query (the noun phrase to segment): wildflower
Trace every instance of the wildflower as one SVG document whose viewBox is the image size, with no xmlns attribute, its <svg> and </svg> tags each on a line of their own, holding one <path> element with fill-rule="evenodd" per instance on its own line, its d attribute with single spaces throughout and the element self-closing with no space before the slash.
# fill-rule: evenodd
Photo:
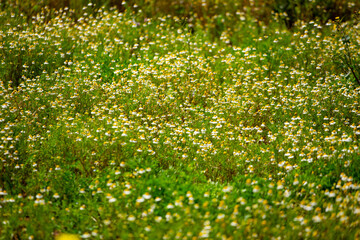
<svg viewBox="0 0 360 240">
<path fill-rule="evenodd" d="M 85 232 L 85 233 L 81 235 L 81 239 L 82 238 L 86 239 L 91 237 L 91 234 L 87 232 Z"/>
<path fill-rule="evenodd" d="M 325 212 L 329 212 L 333 211 L 333 205 L 332 204 L 328 204 L 325 210 Z"/>
<path fill-rule="evenodd" d="M 316 223 L 323 221 L 322 220 L 321 216 L 317 215 L 313 216 L 312 220 Z"/>
<path fill-rule="evenodd" d="M 291 193 L 290 191 L 286 190 L 285 189 L 284 196 L 285 197 L 287 198 L 290 197 Z"/>
<path fill-rule="evenodd" d="M 296 178 L 293 183 L 293 185 L 298 185 L 299 183 L 298 179 Z"/>
<path fill-rule="evenodd" d="M 228 193 L 226 192 L 231 192 L 232 188 L 231 186 L 225 186 L 222 190 L 223 192 Z"/>
<path fill-rule="evenodd" d="M 235 221 L 233 221 L 229 224 L 234 227 L 238 226 L 238 223 Z"/>
<path fill-rule="evenodd" d="M 260 190 L 260 188 L 257 184 L 253 189 L 254 194 L 255 193 L 258 193 Z"/>
<path fill-rule="evenodd" d="M 144 195 L 143 193 L 143 198 L 146 199 L 150 199 L 151 197 L 151 196 L 147 191 Z"/>
</svg>

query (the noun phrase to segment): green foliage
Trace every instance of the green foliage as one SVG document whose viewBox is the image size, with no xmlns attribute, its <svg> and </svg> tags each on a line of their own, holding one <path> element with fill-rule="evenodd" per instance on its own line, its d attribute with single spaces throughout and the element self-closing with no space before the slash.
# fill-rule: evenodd
<svg viewBox="0 0 360 240">
<path fill-rule="evenodd" d="M 356 2 L 351 2 L 339 0 L 316 0 L 312 1 L 302 0 L 297 0 L 293 1 L 287 0 L 275 0 L 273 4 L 273 8 L 275 12 L 280 13 L 286 24 L 290 29 L 296 21 L 301 20 L 306 21 L 317 20 L 324 23 L 331 19 L 335 20 L 336 17 L 340 17 L 348 21 L 354 13 L 354 12 L 358 7 Z"/>
<path fill-rule="evenodd" d="M 129 1 L 125 4 L 113 1 L 88 2 L 84 1 L 43 1 L 35 5 L 35 1 L 1 3 L 0 29 L 0 239 L 51 239 L 64 233 L 90 239 L 178 239 L 307 238 L 337 238 L 352 239 L 358 236 L 360 207 L 359 202 L 360 171 L 359 158 L 360 115 L 359 108 L 359 21 L 349 13 L 348 19 L 332 21 L 334 13 L 322 11 L 333 5 L 347 15 L 356 5 L 330 1 L 183 1 L 181 5 L 176 1 Z"/>
<path fill-rule="evenodd" d="M 359 18 L 360 13 L 357 13 L 356 18 L 355 26 L 351 27 L 345 26 L 348 24 L 342 22 L 339 17 L 335 20 L 338 39 L 341 43 L 340 47 L 332 50 L 333 52 L 333 60 L 336 65 L 344 72 L 346 78 L 352 75 L 356 82 L 356 83 L 360 85 L 360 56 L 357 50 L 360 46 L 360 42 L 358 41 L 359 37 L 359 32 L 358 28 L 360 17 Z"/>
</svg>

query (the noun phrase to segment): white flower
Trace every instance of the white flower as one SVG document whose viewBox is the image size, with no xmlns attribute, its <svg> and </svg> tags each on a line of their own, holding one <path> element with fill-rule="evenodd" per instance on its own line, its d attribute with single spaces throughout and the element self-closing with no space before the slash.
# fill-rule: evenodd
<svg viewBox="0 0 360 240">
<path fill-rule="evenodd" d="M 131 191 L 127 189 L 125 190 L 124 190 L 123 194 L 128 195 L 132 192 Z"/>
<path fill-rule="evenodd" d="M 143 198 L 146 199 L 150 199 L 151 197 L 152 196 L 148 193 L 144 193 L 146 194 L 143 194 Z"/>
<path fill-rule="evenodd" d="M 320 220 L 322 220 L 320 216 L 317 215 L 313 217 L 312 220 L 317 223 L 320 222 L 322 221 Z"/>
<path fill-rule="evenodd" d="M 85 232 L 82 236 L 81 234 L 81 238 L 87 239 L 85 238 L 89 238 L 92 236 L 90 234 L 86 232 L 86 234 Z"/>
<path fill-rule="evenodd" d="M 284 195 L 284 197 L 288 198 L 291 194 L 291 191 L 285 190 Z"/>
<path fill-rule="evenodd" d="M 226 193 L 227 192 L 231 192 L 232 188 L 232 186 L 226 186 L 221 190 Z"/>
</svg>

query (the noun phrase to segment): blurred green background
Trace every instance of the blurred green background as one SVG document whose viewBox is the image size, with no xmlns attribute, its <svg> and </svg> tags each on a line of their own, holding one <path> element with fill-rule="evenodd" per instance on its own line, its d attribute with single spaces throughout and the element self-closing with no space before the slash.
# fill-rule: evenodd
<svg viewBox="0 0 360 240">
<path fill-rule="evenodd" d="M 281 17 L 288 28 L 292 27 L 296 21 L 309 21 L 316 20 L 323 23 L 338 16 L 344 20 L 350 19 L 353 13 L 360 8 L 360 1 L 356 0 L 351 1 L 343 0 L 241 0 L 138 0 L 130 0 L 126 1 L 120 0 L 40 0 L 0 0 L 0 7 L 3 9 L 9 8 L 23 12 L 29 17 L 33 16 L 40 12 L 43 7 L 47 7 L 53 9 L 69 8 L 75 10 L 75 16 L 79 16 L 85 11 L 95 10 L 101 7 L 108 9 L 112 8 L 116 8 L 120 11 L 130 8 L 135 11 L 141 10 L 145 17 L 160 17 L 166 15 L 176 16 L 189 22 L 198 21 L 203 24 L 213 24 L 215 19 L 224 18 L 228 20 L 238 21 L 242 17 L 246 15 L 265 23 L 269 22 L 272 16 L 277 15 Z"/>
</svg>

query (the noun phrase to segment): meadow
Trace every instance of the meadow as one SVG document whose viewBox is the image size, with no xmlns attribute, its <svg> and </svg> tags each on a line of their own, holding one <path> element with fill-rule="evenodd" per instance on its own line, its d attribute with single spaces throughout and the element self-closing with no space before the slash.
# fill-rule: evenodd
<svg viewBox="0 0 360 240">
<path fill-rule="evenodd" d="M 230 6 L 221 14 L 183 16 L 169 13 L 149 18 L 149 13 L 139 5 L 122 4 L 123 8 L 94 7 L 90 2 L 78 11 L 67 7 L 32 9 L 31 13 L 11 7 L 0 7 L 0 239 L 289 239 L 360 239 L 360 233 L 360 29 L 359 12 L 347 17 L 290 21 L 287 12 L 272 12 L 265 18 L 256 18 L 250 8 L 234 9 Z M 199 9 L 208 9 L 207 1 L 199 1 Z"/>
</svg>

